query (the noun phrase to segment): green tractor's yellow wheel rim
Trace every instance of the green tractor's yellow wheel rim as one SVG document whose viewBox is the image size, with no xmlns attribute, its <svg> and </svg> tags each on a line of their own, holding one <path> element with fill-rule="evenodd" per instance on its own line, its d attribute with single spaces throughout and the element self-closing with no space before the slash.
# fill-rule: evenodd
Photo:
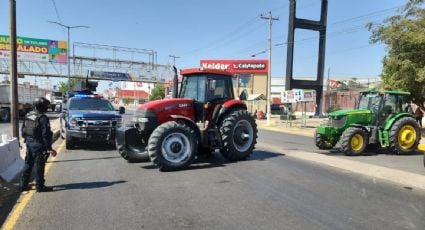
<svg viewBox="0 0 425 230">
<path fill-rule="evenodd" d="M 398 136 L 398 142 L 401 148 L 405 149 L 409 149 L 412 148 L 416 141 L 417 134 L 415 128 L 411 125 L 403 125 L 399 131 Z"/>
<path fill-rule="evenodd" d="M 350 145 L 351 143 L 351 149 L 354 151 L 360 151 L 362 148 L 364 144 L 364 140 L 363 136 L 359 134 L 355 134 L 351 139 Z"/>
</svg>

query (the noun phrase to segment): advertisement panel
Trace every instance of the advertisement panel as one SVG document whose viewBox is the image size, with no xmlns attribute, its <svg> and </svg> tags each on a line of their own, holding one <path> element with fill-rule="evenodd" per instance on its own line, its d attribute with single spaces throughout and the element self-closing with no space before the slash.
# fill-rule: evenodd
<svg viewBox="0 0 425 230">
<path fill-rule="evenodd" d="M 23 37 L 17 37 L 17 56 L 19 61 L 27 61 L 50 62 L 54 63 L 67 64 L 67 41 L 62 41 L 52 40 L 31 38 Z M 11 48 L 9 36 L 4 35 L 0 35 L 0 58 L 10 58 L 10 52 Z"/>
<path fill-rule="evenodd" d="M 266 74 L 268 73 L 269 63 L 268 65 L 268 60 L 201 60 L 200 62 L 200 66 L 205 69 L 213 69 L 227 71 L 231 73 L 262 73 Z"/>
<path fill-rule="evenodd" d="M 313 102 L 315 97 L 315 90 L 291 89 L 293 90 L 288 90 L 281 93 L 281 99 L 282 103 L 287 103 L 306 102 Z"/>
</svg>

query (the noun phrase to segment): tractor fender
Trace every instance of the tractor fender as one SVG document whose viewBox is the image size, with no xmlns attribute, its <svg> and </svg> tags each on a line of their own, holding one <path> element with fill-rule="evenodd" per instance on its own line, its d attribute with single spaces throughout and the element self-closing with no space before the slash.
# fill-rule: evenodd
<svg viewBox="0 0 425 230">
<path fill-rule="evenodd" d="M 361 124 L 357 124 L 353 123 L 355 124 L 350 124 L 349 127 L 354 127 L 363 129 L 367 133 L 369 134 L 370 131 L 363 125 Z"/>
<path fill-rule="evenodd" d="M 201 134 L 199 128 L 194 121 L 189 118 L 185 116 L 179 115 L 170 115 L 170 119 L 171 117 L 173 120 L 182 122 L 191 128 L 195 133 L 199 144 L 201 141 Z"/>
<path fill-rule="evenodd" d="M 408 113 L 400 113 L 398 114 L 397 114 L 389 119 L 386 123 L 384 129 L 384 131 L 389 131 L 395 122 L 399 119 L 403 117 L 412 117 L 412 115 Z"/>
<path fill-rule="evenodd" d="M 232 111 L 237 110 L 247 110 L 247 108 L 246 104 L 239 100 L 232 99 L 224 103 L 220 109 L 217 114 L 214 114 L 215 123 L 218 124 L 224 116 Z"/>
</svg>

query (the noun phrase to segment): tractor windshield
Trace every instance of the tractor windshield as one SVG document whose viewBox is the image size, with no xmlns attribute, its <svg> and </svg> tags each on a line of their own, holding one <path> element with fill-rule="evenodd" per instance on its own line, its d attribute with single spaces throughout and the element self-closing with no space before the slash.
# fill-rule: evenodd
<svg viewBox="0 0 425 230">
<path fill-rule="evenodd" d="M 368 93 L 363 93 L 360 98 L 359 104 L 358 105 L 358 109 L 363 109 L 378 110 L 382 99 L 382 96 L 378 93 L 366 92 Z"/>
<path fill-rule="evenodd" d="M 205 94 L 206 80 L 206 76 L 185 76 L 183 79 L 181 87 L 180 98 L 189 98 L 193 99 L 198 102 L 205 102 Z"/>
</svg>

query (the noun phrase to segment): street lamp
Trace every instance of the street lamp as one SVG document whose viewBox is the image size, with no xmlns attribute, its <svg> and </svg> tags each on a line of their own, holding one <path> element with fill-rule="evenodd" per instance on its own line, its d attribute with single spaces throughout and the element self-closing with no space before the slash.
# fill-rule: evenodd
<svg viewBox="0 0 425 230">
<path fill-rule="evenodd" d="M 53 21 L 47 21 L 50 23 L 56 24 L 67 29 L 67 60 L 68 74 L 67 72 L 68 78 L 68 84 L 67 82 L 68 88 L 68 92 L 70 89 L 70 29 L 81 28 L 90 28 L 87 26 L 73 26 L 65 25 L 61 23 Z"/>
</svg>

